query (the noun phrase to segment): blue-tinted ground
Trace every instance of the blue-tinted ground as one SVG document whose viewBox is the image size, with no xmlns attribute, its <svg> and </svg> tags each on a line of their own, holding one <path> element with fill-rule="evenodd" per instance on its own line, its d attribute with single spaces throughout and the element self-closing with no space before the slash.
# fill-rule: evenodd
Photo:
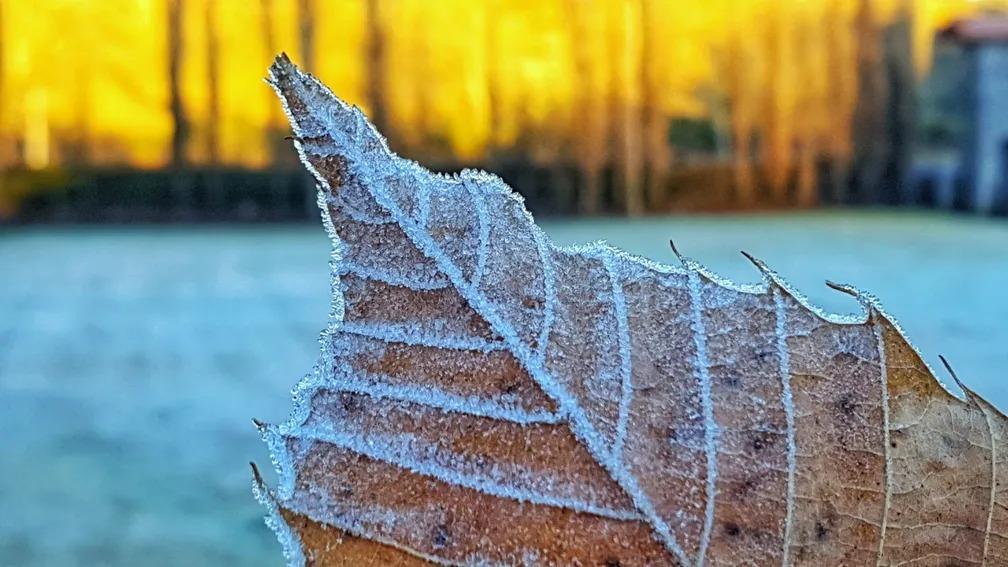
<svg viewBox="0 0 1008 567">
<path fill-rule="evenodd" d="M 321 228 L 307 227 L 216 227 L 8 229 L 0 238 L 0 565 L 176 565 L 209 564 L 280 565 L 281 553 L 250 494 L 248 460 L 269 463 L 249 418 L 280 422 L 289 410 L 289 389 L 313 363 L 328 311 L 328 243 Z M 637 221 L 609 220 L 547 223 L 547 230 L 563 243 L 602 239 L 657 260 L 674 261 L 666 243 L 672 237 L 682 251 L 732 279 L 755 282 L 759 276 L 737 251 L 742 248 L 764 259 L 819 305 L 842 313 L 856 310 L 856 301 L 824 287 L 824 279 L 854 283 L 880 297 L 934 367 L 939 353 L 948 356 L 966 382 L 1001 407 L 1008 407 L 1008 223 L 911 214 L 833 213 L 783 217 L 666 218 Z"/>
</svg>

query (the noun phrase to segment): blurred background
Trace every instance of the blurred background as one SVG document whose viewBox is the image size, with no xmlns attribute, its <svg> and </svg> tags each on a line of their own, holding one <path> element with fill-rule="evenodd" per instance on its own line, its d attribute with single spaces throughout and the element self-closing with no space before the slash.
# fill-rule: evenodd
<svg viewBox="0 0 1008 567">
<path fill-rule="evenodd" d="M 281 553 L 251 496 L 248 461 L 269 462 L 250 419 L 280 422 L 291 406 L 287 392 L 312 365 L 329 309 L 329 244 L 318 221 L 313 186 L 296 161 L 280 106 L 262 78 L 275 53 L 283 51 L 369 115 L 397 152 L 442 172 L 473 166 L 498 173 L 520 193 L 550 235 L 562 244 L 601 239 L 656 260 L 673 262 L 667 242 L 738 282 L 759 279 L 738 249 L 760 256 L 824 308 L 844 314 L 858 310 L 853 299 L 825 289 L 822 280 L 848 281 L 879 296 L 933 366 L 944 353 L 967 384 L 1002 408 L 1008 407 L 1008 299 L 1008 0 L 705 0 L 442 0 L 0 0 L 0 440 L 0 565 L 282 564 Z"/>
</svg>

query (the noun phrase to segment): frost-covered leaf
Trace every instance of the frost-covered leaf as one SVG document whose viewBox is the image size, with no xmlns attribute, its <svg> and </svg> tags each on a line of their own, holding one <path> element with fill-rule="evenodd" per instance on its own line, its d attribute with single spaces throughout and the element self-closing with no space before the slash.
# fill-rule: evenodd
<svg viewBox="0 0 1008 567">
<path fill-rule="evenodd" d="M 332 319 L 316 369 L 296 388 L 295 410 L 287 424 L 261 426 L 281 479 L 275 490 L 255 485 L 292 564 L 499 564 L 614 565 L 703 564 L 990 565 L 1008 562 L 1008 497 L 1004 461 L 1008 420 L 968 390 L 965 402 L 947 392 L 872 298 L 846 287 L 866 305 L 862 319 L 841 321 L 813 310 L 758 261 L 766 284 L 745 289 L 717 279 L 687 259 L 684 268 L 659 265 L 598 244 L 574 248 L 557 248 L 536 227 L 519 197 L 493 176 L 471 171 L 445 178 L 394 155 L 364 116 L 281 56 L 270 69 L 270 79 L 289 113 L 302 159 L 318 180 L 323 217 L 334 243 Z"/>
</svg>

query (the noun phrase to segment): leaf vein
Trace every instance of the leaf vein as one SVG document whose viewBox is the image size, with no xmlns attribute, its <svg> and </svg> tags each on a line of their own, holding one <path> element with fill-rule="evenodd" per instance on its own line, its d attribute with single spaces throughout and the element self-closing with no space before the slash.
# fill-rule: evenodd
<svg viewBox="0 0 1008 567">
<path fill-rule="evenodd" d="M 700 386 L 702 409 L 705 427 L 706 479 L 706 497 L 704 522 L 696 565 L 702 566 L 706 558 L 707 549 L 710 541 L 715 513 L 717 469 L 717 425 L 714 418 L 712 387 L 709 371 L 709 360 L 706 347 L 705 325 L 703 319 L 702 293 L 699 277 L 699 273 L 695 268 L 689 272 L 688 280 L 692 319 L 692 331 L 696 353 L 695 372 Z"/>
<path fill-rule="evenodd" d="M 883 436 L 885 488 L 883 511 L 880 527 L 880 536 L 877 554 L 877 566 L 882 566 L 884 558 L 884 550 L 892 490 L 892 459 L 890 453 L 890 416 L 888 384 L 888 372 L 883 329 L 877 315 L 870 311 L 878 351 L 881 388 L 881 401 L 883 417 Z"/>
<path fill-rule="evenodd" d="M 572 424 L 572 430 L 585 444 L 595 459 L 627 493 L 666 546 L 683 564 L 687 563 L 686 556 L 666 522 L 658 514 L 653 504 L 642 491 L 634 478 L 624 468 L 614 468 L 609 460 L 603 457 L 609 453 L 600 443 L 601 437 L 566 388 L 549 375 L 542 364 L 520 340 L 512 327 L 477 290 L 466 284 L 460 270 L 443 253 L 433 238 L 404 215 L 392 198 L 382 192 L 380 184 L 372 189 L 372 194 L 378 203 L 386 208 L 399 222 L 404 231 L 424 254 L 436 261 L 462 296 L 478 311 L 504 339 L 512 351 L 539 385 L 560 405 L 561 413 L 567 415 Z M 540 230 L 533 225 L 532 230 Z"/>
<path fill-rule="evenodd" d="M 611 256 L 606 255 L 603 259 L 604 266 L 611 284 L 612 301 L 618 329 L 617 337 L 620 360 L 621 378 L 621 392 L 616 433 L 612 451 L 612 457 L 615 466 L 622 466 L 623 461 L 622 456 L 626 439 L 630 405 L 632 400 L 633 393 L 632 374 L 630 350 L 630 338 L 627 307 L 622 285 L 616 273 Z"/>
<path fill-rule="evenodd" d="M 790 354 L 787 343 L 786 312 L 783 295 L 779 287 L 773 286 L 773 295 L 775 303 L 776 321 L 775 326 L 776 340 L 779 362 L 779 372 L 782 384 L 782 401 L 785 413 L 787 433 L 787 488 L 786 511 L 783 540 L 783 554 L 782 565 L 786 567 L 790 562 L 790 545 L 792 536 L 796 486 L 797 451 L 795 435 L 795 409 L 790 374 Z"/>
</svg>

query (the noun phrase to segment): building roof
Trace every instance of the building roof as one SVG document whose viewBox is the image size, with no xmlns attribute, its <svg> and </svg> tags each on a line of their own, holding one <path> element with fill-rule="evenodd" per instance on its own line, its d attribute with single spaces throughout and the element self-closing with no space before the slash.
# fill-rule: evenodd
<svg viewBox="0 0 1008 567">
<path fill-rule="evenodd" d="M 991 43 L 1008 42 L 1008 13 L 995 13 L 982 15 L 974 18 L 964 19 L 955 21 L 946 27 L 939 31 L 941 37 L 954 40 L 963 43 Z"/>
</svg>

